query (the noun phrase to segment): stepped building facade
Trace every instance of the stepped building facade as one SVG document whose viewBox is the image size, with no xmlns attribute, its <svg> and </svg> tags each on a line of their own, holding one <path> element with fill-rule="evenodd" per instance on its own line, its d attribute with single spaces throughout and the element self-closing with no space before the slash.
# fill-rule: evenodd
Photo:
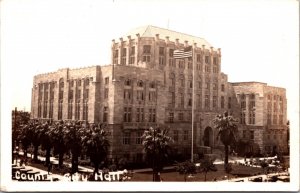
<svg viewBox="0 0 300 193">
<path fill-rule="evenodd" d="M 285 139 L 287 135 L 286 98 L 284 88 L 271 87 L 264 83 L 253 82 L 231 83 L 227 82 L 227 75 L 221 72 L 221 49 L 215 49 L 205 40 L 201 38 L 152 26 L 145 26 L 132 31 L 125 36 L 113 41 L 111 48 L 112 56 L 110 65 L 88 67 L 76 69 L 61 69 L 55 72 L 35 75 L 32 90 L 32 105 L 31 114 L 32 118 L 44 120 L 79 120 L 91 123 L 107 123 L 111 142 L 110 154 L 111 158 L 119 158 L 123 157 L 133 162 L 140 162 L 143 158 L 141 137 L 145 129 L 163 125 L 170 128 L 169 133 L 174 138 L 174 149 L 177 154 L 186 155 L 191 154 L 192 120 L 192 106 L 194 102 L 194 125 L 193 130 L 195 152 L 223 146 L 216 138 L 217 133 L 211 121 L 216 115 L 227 111 L 235 117 L 239 118 L 239 138 L 247 144 L 247 151 L 271 152 L 275 150 L 287 152 L 287 143 Z M 187 47 L 192 45 L 194 51 L 193 58 L 175 59 L 173 54 L 175 50 Z"/>
</svg>

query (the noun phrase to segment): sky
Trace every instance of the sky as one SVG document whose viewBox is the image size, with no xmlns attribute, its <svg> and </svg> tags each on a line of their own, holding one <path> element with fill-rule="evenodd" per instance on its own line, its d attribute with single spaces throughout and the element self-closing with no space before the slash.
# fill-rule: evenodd
<svg viewBox="0 0 300 193">
<path fill-rule="evenodd" d="M 222 71 L 228 75 L 230 82 L 255 81 L 265 82 L 273 86 L 283 87 L 287 89 L 288 107 L 288 116 L 299 112 L 299 102 L 298 98 L 299 94 L 299 32 L 298 1 L 292 0 L 274 0 L 270 1 L 252 0 L 228 0 L 224 1 L 218 0 L 168 0 L 158 1 L 110 0 L 104 1 L 90 0 L 3 0 L 1 6 L 1 61 L 2 85 L 7 86 L 9 102 L 4 103 L 11 109 L 18 106 L 18 109 L 30 111 L 31 99 L 31 91 L 34 75 L 42 73 L 55 71 L 60 68 L 72 68 L 96 65 L 110 64 L 110 47 L 112 39 L 117 39 L 136 27 L 152 25 L 185 33 L 204 38 L 216 48 L 222 48 Z"/>
</svg>

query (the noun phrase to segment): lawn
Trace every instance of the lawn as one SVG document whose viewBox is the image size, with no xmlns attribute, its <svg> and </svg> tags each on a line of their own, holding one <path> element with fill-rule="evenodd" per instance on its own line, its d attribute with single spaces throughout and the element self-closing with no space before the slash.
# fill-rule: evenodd
<svg viewBox="0 0 300 193">
<path fill-rule="evenodd" d="M 206 176 L 206 180 L 208 181 L 212 181 L 217 180 L 215 181 L 225 180 L 225 176 L 232 178 L 239 177 L 243 176 L 243 177 L 256 175 L 262 173 L 262 169 L 260 168 L 246 166 L 240 165 L 232 165 L 233 170 L 232 170 L 231 174 L 227 174 L 224 170 L 224 166 L 223 164 L 216 165 L 217 169 L 219 169 L 215 172 L 208 172 Z M 174 170 L 166 170 L 162 172 L 161 173 L 161 178 L 165 181 L 173 182 L 176 181 L 184 181 L 184 175 L 182 175 L 177 172 L 173 169 Z M 134 173 L 134 174 L 131 181 L 152 181 L 152 172 L 143 172 L 139 173 Z M 191 178 L 187 178 L 187 181 L 193 182 L 198 181 L 204 182 L 205 180 L 205 174 L 203 173 L 196 173 L 198 174 L 194 174 Z"/>
</svg>

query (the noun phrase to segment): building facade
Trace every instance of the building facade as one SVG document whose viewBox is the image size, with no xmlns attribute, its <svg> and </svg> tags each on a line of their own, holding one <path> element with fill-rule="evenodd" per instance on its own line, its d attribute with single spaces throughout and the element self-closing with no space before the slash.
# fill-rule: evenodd
<svg viewBox="0 0 300 193">
<path fill-rule="evenodd" d="M 252 137 L 251 127 L 261 128 L 262 133 L 254 129 L 255 141 L 258 141 L 260 151 L 266 151 L 274 147 L 272 140 L 267 141 L 269 134 L 280 130 L 272 124 L 268 124 L 268 118 L 270 114 L 272 122 L 276 117 L 277 125 L 284 134 L 286 118 L 286 103 L 285 90 L 268 86 L 262 83 L 253 84 L 253 89 L 246 83 L 228 83 L 226 74 L 221 72 L 221 49 L 215 49 L 204 39 L 152 26 L 145 26 L 132 31 L 125 36 L 112 41 L 111 52 L 112 52 L 111 65 L 101 66 L 95 66 L 77 69 L 62 69 L 52 73 L 36 75 L 34 79 L 32 94 L 32 118 L 50 120 L 81 120 L 93 123 L 107 122 L 109 128 L 111 144 L 110 158 L 117 158 L 124 157 L 131 161 L 137 162 L 142 161 L 142 153 L 141 136 L 144 130 L 152 126 L 159 126 L 163 125 L 170 128 L 169 134 L 174 138 L 174 149 L 178 154 L 187 155 L 191 153 L 192 122 L 192 106 L 194 102 L 194 125 L 193 130 L 195 153 L 206 148 L 215 148 L 223 146 L 216 138 L 217 133 L 214 129 L 212 121 L 217 114 L 228 111 L 236 117 L 246 116 L 248 120 L 238 125 L 242 133 L 249 130 Z M 173 55 L 174 50 L 183 48 L 188 46 L 193 46 L 194 53 L 193 58 L 175 59 Z M 283 102 L 278 97 L 278 104 L 283 111 L 276 110 L 269 112 L 265 105 L 269 103 L 265 96 L 276 95 L 267 93 L 278 93 Z M 249 108 L 245 113 L 241 105 L 245 102 L 239 97 L 243 95 L 247 95 L 246 104 L 247 108 L 253 100 L 249 95 L 255 94 L 255 115 L 251 114 Z M 254 91 L 258 87 L 263 89 Z"/>
</svg>

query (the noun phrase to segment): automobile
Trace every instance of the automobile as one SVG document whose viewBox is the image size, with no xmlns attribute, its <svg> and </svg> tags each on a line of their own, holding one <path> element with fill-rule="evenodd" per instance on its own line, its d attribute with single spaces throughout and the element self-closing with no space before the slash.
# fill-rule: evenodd
<svg viewBox="0 0 300 193">
<path fill-rule="evenodd" d="M 254 177 L 256 178 L 251 178 L 247 181 L 256 182 L 262 182 L 262 180 L 263 182 L 262 177 Z"/>
</svg>

